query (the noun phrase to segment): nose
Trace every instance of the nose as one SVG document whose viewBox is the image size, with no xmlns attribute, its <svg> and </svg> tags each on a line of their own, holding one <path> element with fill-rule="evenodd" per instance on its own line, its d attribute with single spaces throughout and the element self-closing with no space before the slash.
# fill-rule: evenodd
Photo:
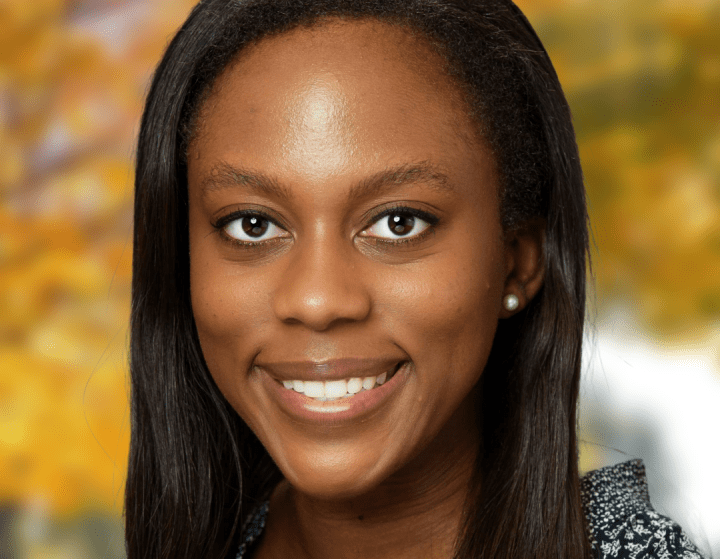
<svg viewBox="0 0 720 559">
<path fill-rule="evenodd" d="M 282 321 L 289 324 L 302 324 L 315 331 L 324 331 L 337 324 L 362 321 L 369 315 L 371 307 L 371 298 L 360 273 L 352 261 L 354 256 L 351 248 L 344 249 L 339 242 L 316 242 L 302 249 L 296 249 L 281 280 L 278 288 L 274 293 L 272 302 L 275 315 Z"/>
</svg>

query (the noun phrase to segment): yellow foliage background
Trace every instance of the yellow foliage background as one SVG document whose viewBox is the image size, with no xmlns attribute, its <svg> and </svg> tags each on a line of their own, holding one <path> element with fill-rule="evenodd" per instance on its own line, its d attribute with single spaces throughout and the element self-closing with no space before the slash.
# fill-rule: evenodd
<svg viewBox="0 0 720 559">
<path fill-rule="evenodd" d="M 128 439 L 127 332 L 130 290 L 133 150 L 144 94 L 152 71 L 168 41 L 194 4 L 192 0 L 0 0 L 0 397 L 0 507 L 12 514 L 31 509 L 57 523 L 86 514 L 120 515 Z M 716 0 L 624 0 L 524 0 L 520 3 L 548 47 L 573 109 L 587 182 L 596 248 L 597 313 L 599 325 L 612 308 L 626 308 L 644 328 L 662 339 L 699 339 L 716 330 L 720 311 L 720 2 Z M 45 548 L 32 556 L 61 556 L 58 548 Z"/>
</svg>

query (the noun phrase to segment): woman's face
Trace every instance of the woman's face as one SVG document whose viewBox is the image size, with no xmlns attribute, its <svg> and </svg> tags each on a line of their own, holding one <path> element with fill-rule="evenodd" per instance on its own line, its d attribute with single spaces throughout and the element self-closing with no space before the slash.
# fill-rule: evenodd
<svg viewBox="0 0 720 559">
<path fill-rule="evenodd" d="M 484 369 L 502 308 L 513 257 L 500 228 L 496 164 L 466 116 L 461 95 L 442 71 L 440 58 L 423 43 L 399 28 L 375 22 L 336 23 L 269 38 L 250 48 L 221 75 L 204 107 L 188 156 L 190 254 L 192 307 L 205 360 L 220 390 L 262 442 L 293 487 L 307 494 L 327 498 L 360 495 L 406 468 L 436 463 L 462 448 L 474 450 L 479 442 L 472 424 L 472 390 Z"/>
</svg>

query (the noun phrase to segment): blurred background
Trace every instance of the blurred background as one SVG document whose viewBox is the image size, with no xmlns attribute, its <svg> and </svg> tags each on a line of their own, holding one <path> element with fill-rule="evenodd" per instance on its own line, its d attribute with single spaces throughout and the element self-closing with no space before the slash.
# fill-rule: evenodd
<svg viewBox="0 0 720 559">
<path fill-rule="evenodd" d="M 122 495 L 129 438 L 127 352 L 131 262 L 133 151 L 143 99 L 151 73 L 170 37 L 190 11 L 193 0 L 0 0 L 0 471 L 0 558 L 123 558 Z M 703 550 L 720 558 L 720 310 L 720 0 L 525 0 L 519 2 L 548 48 L 572 107 L 586 176 L 594 239 L 594 291 L 591 297 L 581 407 L 582 469 L 587 470 L 636 457 L 645 459 L 654 506 L 680 523 Z"/>
</svg>

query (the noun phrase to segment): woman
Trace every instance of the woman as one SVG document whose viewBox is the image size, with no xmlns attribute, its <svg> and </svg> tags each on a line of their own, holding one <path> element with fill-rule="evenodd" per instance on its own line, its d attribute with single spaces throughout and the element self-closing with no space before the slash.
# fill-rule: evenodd
<svg viewBox="0 0 720 559">
<path fill-rule="evenodd" d="M 663 557 L 699 557 L 679 530 L 653 513 L 643 496 L 638 463 L 579 480 L 575 426 L 585 294 L 587 235 L 583 183 L 569 112 L 547 54 L 521 12 L 509 1 L 358 0 L 212 0 L 199 3 L 170 45 L 156 73 L 143 118 L 137 159 L 132 332 L 132 442 L 126 496 L 128 557 L 555 557 L 624 556 L 622 533 Z"/>
</svg>

